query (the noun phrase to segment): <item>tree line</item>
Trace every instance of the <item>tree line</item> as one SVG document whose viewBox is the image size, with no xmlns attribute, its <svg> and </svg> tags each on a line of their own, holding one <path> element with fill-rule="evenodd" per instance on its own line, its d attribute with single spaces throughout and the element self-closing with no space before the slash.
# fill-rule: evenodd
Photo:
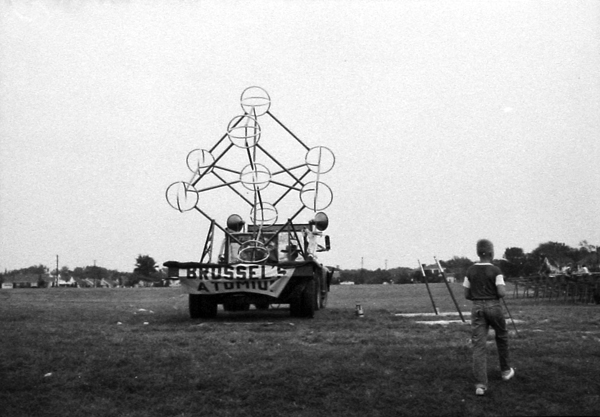
<svg viewBox="0 0 600 417">
<path fill-rule="evenodd" d="M 600 272 L 600 247 L 584 241 L 580 242 L 578 247 L 574 248 L 562 243 L 549 241 L 541 244 L 528 254 L 522 248 L 514 247 L 506 248 L 501 258 L 497 258 L 494 262 L 501 270 L 506 278 L 511 278 L 529 276 L 539 272 L 542 265 L 542 260 L 545 255 L 554 267 L 567 271 L 575 271 L 580 267 L 586 266 L 590 272 Z M 375 270 L 356 269 L 350 270 L 341 270 L 335 283 L 339 283 L 347 281 L 357 284 L 381 284 L 385 283 L 396 284 L 421 283 L 425 281 L 420 268 L 412 268 L 400 267 L 386 270 L 379 269 Z M 467 269 L 476 262 L 468 258 L 456 256 L 449 260 L 439 260 L 446 274 L 450 274 L 460 281 L 465 276 Z M 443 276 L 439 273 L 431 273 L 426 270 L 428 282 L 443 282 Z"/>
<path fill-rule="evenodd" d="M 494 263 L 501 268 L 504 275 L 508 278 L 533 275 L 540 270 L 544 255 L 557 269 L 569 268 L 574 271 L 578 266 L 585 265 L 590 272 L 600 272 L 600 247 L 583 240 L 576 249 L 563 243 L 555 242 L 542 243 L 530 253 L 525 253 L 522 248 L 514 247 L 506 248 L 501 258 L 495 260 Z M 125 287 L 135 286 L 142 281 L 150 282 L 156 286 L 167 286 L 169 282 L 164 268 L 160 268 L 151 256 L 139 254 L 135 261 L 133 272 L 123 272 L 94 265 L 71 269 L 65 265 L 57 272 L 62 280 L 71 278 L 92 280 L 96 285 L 104 279 Z M 398 267 L 399 268 L 370 270 L 362 269 L 342 269 L 333 283 L 349 281 L 359 284 L 404 284 L 425 282 L 420 268 Z M 458 280 L 462 280 L 468 268 L 476 262 L 468 258 L 456 256 L 448 260 L 439 260 L 447 275 L 451 274 Z M 0 284 L 4 277 L 22 274 L 43 277 L 56 278 L 57 271 L 42 264 L 0 273 Z M 427 282 L 444 282 L 441 274 L 427 272 Z"/>
<path fill-rule="evenodd" d="M 119 286 L 128 287 L 136 286 L 143 281 L 152 283 L 155 286 L 168 286 L 167 274 L 164 268 L 159 268 L 156 262 L 150 255 L 140 255 L 135 260 L 135 264 L 133 272 L 123 272 L 94 265 L 90 265 L 83 267 L 76 267 L 72 269 L 67 266 L 62 266 L 58 271 L 41 264 L 0 273 L 0 284 L 7 277 L 22 275 L 33 275 L 39 277 L 39 283 L 42 285 L 48 285 L 46 279 L 54 281 L 57 277 L 57 273 L 61 280 L 66 281 L 71 278 L 76 279 L 86 279 L 91 281 L 95 286 L 99 286 L 102 280 L 109 281 L 114 284 Z"/>
</svg>

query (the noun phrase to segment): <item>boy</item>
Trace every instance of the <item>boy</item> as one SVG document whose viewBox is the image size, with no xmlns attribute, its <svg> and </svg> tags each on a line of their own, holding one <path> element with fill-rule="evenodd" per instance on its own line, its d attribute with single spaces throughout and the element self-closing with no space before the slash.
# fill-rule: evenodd
<svg viewBox="0 0 600 417">
<path fill-rule="evenodd" d="M 505 284 L 501 270 L 492 264 L 494 250 L 492 242 L 486 239 L 482 239 L 477 242 L 476 249 L 480 260 L 468 269 L 463 283 L 465 298 L 473 301 L 471 320 L 473 351 L 473 370 L 476 381 L 476 395 L 484 395 L 488 385 L 487 372 L 486 342 L 488 332 L 490 325 L 495 331 L 495 339 L 498 351 L 502 380 L 507 381 L 513 377 L 515 373 L 514 369 L 509 366 L 508 337 L 508 332 L 499 299 L 505 296 Z"/>
</svg>

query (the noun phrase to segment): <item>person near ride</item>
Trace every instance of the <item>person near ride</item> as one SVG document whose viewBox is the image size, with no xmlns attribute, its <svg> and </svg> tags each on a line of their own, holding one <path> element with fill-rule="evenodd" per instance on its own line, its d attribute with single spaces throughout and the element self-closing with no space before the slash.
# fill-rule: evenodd
<svg viewBox="0 0 600 417">
<path fill-rule="evenodd" d="M 473 372 L 475 379 L 476 395 L 484 395 L 488 387 L 486 343 L 489 327 L 494 328 L 502 379 L 507 381 L 513 377 L 516 371 L 509 366 L 509 349 L 508 332 L 499 298 L 505 297 L 505 285 L 504 278 L 500 269 L 492 263 L 494 256 L 494 248 L 492 242 L 486 239 L 480 239 L 476 245 L 476 250 L 480 260 L 468 269 L 463 283 L 465 298 L 473 302 L 471 314 L 472 345 L 473 351 Z"/>
</svg>

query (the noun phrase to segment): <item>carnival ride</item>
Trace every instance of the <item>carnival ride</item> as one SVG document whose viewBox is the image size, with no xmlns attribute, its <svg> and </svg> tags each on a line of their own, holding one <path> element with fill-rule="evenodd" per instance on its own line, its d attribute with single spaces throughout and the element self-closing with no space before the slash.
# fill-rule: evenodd
<svg viewBox="0 0 600 417">
<path fill-rule="evenodd" d="M 335 156 L 329 148 L 322 146 L 309 147 L 270 112 L 271 98 L 265 90 L 259 87 L 249 87 L 242 92 L 240 100 L 243 114 L 236 116 L 229 122 L 225 134 L 209 149 L 194 149 L 187 155 L 186 164 L 192 174 L 190 180 L 172 183 L 165 192 L 168 204 L 179 212 L 197 211 L 211 223 L 199 262 L 165 261 L 171 279 L 179 279 L 188 294 L 191 318 L 207 318 L 216 316 L 218 304 L 222 304 L 225 310 L 247 310 L 253 303 L 257 309 L 268 309 L 271 304 L 289 304 L 291 316 L 312 317 L 317 309 L 325 307 L 333 270 L 318 261 L 317 252 L 329 250 L 330 240 L 322 234 L 330 222 L 324 211 L 333 202 L 333 191 L 320 177 L 331 171 L 335 164 Z M 224 226 L 205 208 L 200 196 L 205 196 L 210 203 L 221 197 L 210 195 L 223 190 L 231 191 L 247 209 L 248 225 L 242 215 L 230 211 Z M 265 134 L 262 119 L 265 115 L 280 128 L 281 136 Z M 219 230 L 224 235 L 218 257 L 214 257 L 215 237 Z M 284 135 L 296 143 L 296 149 L 291 150 L 280 138 Z M 297 221 L 306 210 L 312 212 L 309 219 L 299 223 Z M 220 207 L 219 214 L 228 208 Z"/>
</svg>

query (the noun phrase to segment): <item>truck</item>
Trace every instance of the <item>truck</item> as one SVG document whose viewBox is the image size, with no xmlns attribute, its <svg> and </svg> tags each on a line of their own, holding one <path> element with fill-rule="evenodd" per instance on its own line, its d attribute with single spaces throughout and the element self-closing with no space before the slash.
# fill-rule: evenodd
<svg viewBox="0 0 600 417">
<path fill-rule="evenodd" d="M 220 304 L 224 311 L 248 311 L 252 306 L 258 310 L 267 310 L 273 306 L 288 305 L 291 317 L 313 318 L 316 311 L 326 307 L 334 268 L 323 264 L 319 259 L 319 253 L 330 250 L 330 237 L 323 234 L 329 225 L 329 219 L 324 210 L 332 204 L 333 193 L 320 177 L 333 169 L 335 157 L 330 149 L 323 146 L 309 147 L 270 112 L 271 100 L 267 92 L 259 87 L 248 87 L 242 94 L 240 101 L 244 113 L 233 118 L 227 128 L 227 132 L 211 149 L 195 149 L 188 154 L 186 162 L 192 173 L 191 180 L 172 183 L 166 190 L 166 199 L 170 206 L 181 212 L 197 211 L 210 222 L 200 261 L 168 261 L 163 264 L 168 269 L 168 279 L 178 280 L 189 299 L 189 313 L 191 318 L 214 318 L 218 313 Z M 277 157 L 277 148 L 270 151 L 265 143 L 265 124 L 258 118 L 266 116 L 279 131 L 278 138 L 285 134 L 302 147 L 293 153 L 285 146 L 289 162 Z M 237 203 L 250 208 L 247 220 L 237 212 L 230 212 L 223 226 L 218 218 L 227 208 L 236 209 L 229 199 L 223 197 L 201 200 L 199 195 L 217 191 L 230 191 Z M 210 215 L 208 202 L 223 201 L 217 210 L 217 216 Z M 220 241 L 220 250 L 213 250 Z M 279 221 L 286 214 L 286 221 Z"/>
</svg>

